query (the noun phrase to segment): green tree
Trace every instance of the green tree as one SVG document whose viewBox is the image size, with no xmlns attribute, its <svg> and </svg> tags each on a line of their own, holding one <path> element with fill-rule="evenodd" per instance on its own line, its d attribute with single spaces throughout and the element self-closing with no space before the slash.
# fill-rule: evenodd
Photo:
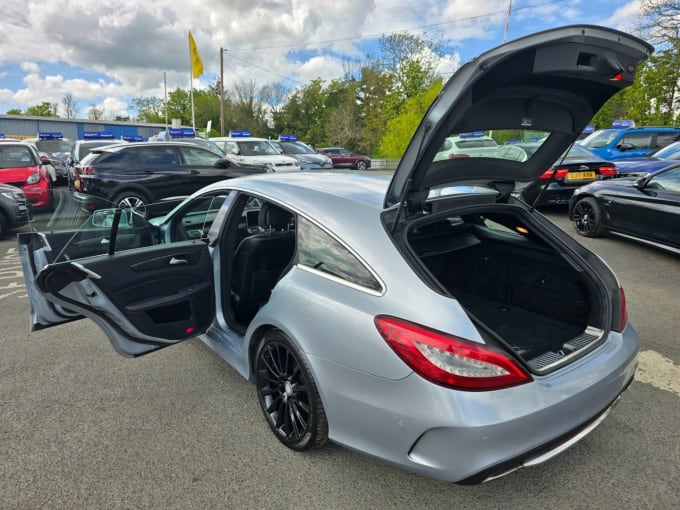
<svg viewBox="0 0 680 510">
<path fill-rule="evenodd" d="M 435 82 L 417 96 L 407 99 L 404 103 L 400 113 L 388 122 L 386 126 L 384 135 L 381 141 L 379 149 L 379 155 L 384 157 L 400 159 L 425 113 L 440 91 L 443 85 L 440 80 Z"/>
<path fill-rule="evenodd" d="M 179 119 L 183 125 L 191 125 L 192 121 L 191 98 L 190 92 L 183 89 L 177 88 L 168 94 L 167 111 L 168 118 L 170 121 L 174 119 Z"/>
<path fill-rule="evenodd" d="M 26 111 L 26 115 L 30 116 L 49 117 L 57 117 L 57 104 L 44 101 L 38 105 L 28 107 Z"/>
<path fill-rule="evenodd" d="M 290 96 L 286 104 L 281 110 L 280 123 L 275 126 L 275 132 L 295 133 L 299 139 L 317 145 L 328 144 L 325 133 L 326 121 L 326 98 L 327 94 L 322 80 L 316 79 L 294 91 Z"/>
<path fill-rule="evenodd" d="M 23 111 L 17 108 L 14 108 L 9 110 L 5 113 L 8 115 L 23 115 L 24 113 Z"/>
<path fill-rule="evenodd" d="M 138 121 L 146 123 L 161 123 L 165 122 L 165 109 L 162 101 L 158 97 L 143 96 L 139 96 L 131 99 L 132 107 L 137 113 L 136 117 Z"/>
</svg>

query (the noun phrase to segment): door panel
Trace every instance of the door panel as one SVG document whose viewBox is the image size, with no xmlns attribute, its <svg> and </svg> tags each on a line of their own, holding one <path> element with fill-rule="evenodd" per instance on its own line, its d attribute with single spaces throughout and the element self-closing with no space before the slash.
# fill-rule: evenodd
<svg viewBox="0 0 680 510">
<path fill-rule="evenodd" d="M 137 356 L 165 346 L 174 344 L 202 333 L 210 326 L 214 315 L 214 297 L 212 265 L 208 246 L 202 240 L 177 243 L 150 247 L 52 264 L 39 271 L 35 280 L 36 287 L 52 302 L 92 320 L 105 332 L 115 349 L 123 356 Z"/>
</svg>

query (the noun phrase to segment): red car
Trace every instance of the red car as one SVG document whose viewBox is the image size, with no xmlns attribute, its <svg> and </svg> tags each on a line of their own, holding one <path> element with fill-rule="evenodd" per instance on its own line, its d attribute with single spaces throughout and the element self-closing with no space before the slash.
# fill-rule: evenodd
<svg viewBox="0 0 680 510">
<path fill-rule="evenodd" d="M 327 156 L 331 159 L 335 168 L 339 167 L 352 168 L 359 170 L 365 170 L 371 166 L 371 160 L 366 156 L 356 154 L 346 149 L 338 147 L 330 147 L 326 148 L 321 148 L 316 151 Z"/>
<path fill-rule="evenodd" d="M 22 189 L 28 202 L 35 208 L 51 207 L 51 197 L 51 186 L 47 169 L 34 149 L 22 142 L 3 142 L 0 146 L 0 183 L 9 184 Z"/>
</svg>

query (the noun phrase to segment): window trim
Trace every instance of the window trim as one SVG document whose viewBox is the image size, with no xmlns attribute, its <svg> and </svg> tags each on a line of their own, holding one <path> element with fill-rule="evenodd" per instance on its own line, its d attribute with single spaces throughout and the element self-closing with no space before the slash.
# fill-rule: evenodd
<svg viewBox="0 0 680 510">
<path fill-rule="evenodd" d="M 380 289 L 373 289 L 355 283 L 323 271 L 320 271 L 300 262 L 299 257 L 299 241 L 298 230 L 299 221 L 296 221 L 296 258 L 295 266 L 306 271 L 328 279 L 337 283 L 343 284 L 351 288 L 376 296 L 383 296 L 386 292 L 386 287 L 384 282 L 366 261 L 354 250 L 350 247 L 337 236 L 332 233 L 326 228 L 306 215 L 295 212 L 298 216 L 303 218 L 322 231 L 350 253 L 370 274 L 374 278 Z"/>
</svg>

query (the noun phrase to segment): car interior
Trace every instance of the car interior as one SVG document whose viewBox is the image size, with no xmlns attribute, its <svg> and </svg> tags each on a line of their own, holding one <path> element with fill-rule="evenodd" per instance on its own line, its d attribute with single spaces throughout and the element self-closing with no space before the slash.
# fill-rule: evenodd
<svg viewBox="0 0 680 510">
<path fill-rule="evenodd" d="M 294 217 L 292 213 L 276 205 L 251 197 L 243 196 L 240 201 L 239 205 L 241 220 L 233 244 L 235 248 L 230 270 L 228 272 L 230 295 L 228 316 L 236 330 L 244 330 L 259 309 L 268 301 L 270 293 L 291 262 L 295 251 L 295 240 Z M 227 240 L 232 236 L 226 235 Z"/>
</svg>

